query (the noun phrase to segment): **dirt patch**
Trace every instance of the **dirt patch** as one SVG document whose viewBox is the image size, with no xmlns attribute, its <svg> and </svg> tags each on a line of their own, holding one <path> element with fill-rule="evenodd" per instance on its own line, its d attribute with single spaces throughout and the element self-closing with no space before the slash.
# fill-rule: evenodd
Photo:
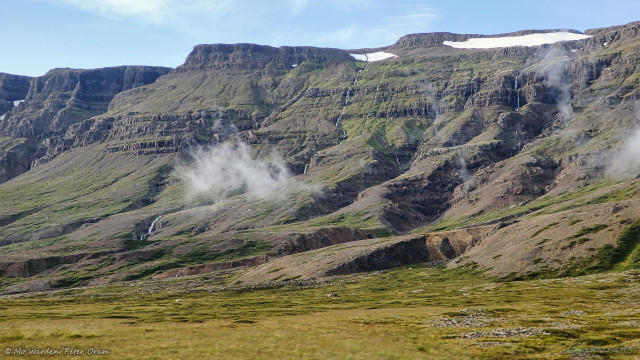
<svg viewBox="0 0 640 360">
<path fill-rule="evenodd" d="M 291 280 L 301 280 L 368 271 L 387 269 L 415 263 L 443 262 L 461 255 L 482 238 L 492 227 L 458 230 L 420 235 L 412 235 L 393 237 L 361 240 L 328 247 L 317 250 L 282 257 L 250 270 L 239 279 L 243 284 L 252 284 Z"/>
<path fill-rule="evenodd" d="M 267 263 L 268 259 L 267 254 L 258 256 L 223 262 L 193 266 L 192 266 L 169 270 L 154 276 L 153 279 L 162 279 L 167 278 L 202 274 L 217 271 L 247 266 L 253 266 Z"/>
</svg>

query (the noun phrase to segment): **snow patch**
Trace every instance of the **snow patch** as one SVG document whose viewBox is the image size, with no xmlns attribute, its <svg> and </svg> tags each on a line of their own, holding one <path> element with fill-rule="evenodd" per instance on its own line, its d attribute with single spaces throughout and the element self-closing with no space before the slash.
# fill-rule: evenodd
<svg viewBox="0 0 640 360">
<path fill-rule="evenodd" d="M 26 100 L 15 100 L 17 101 L 13 101 L 14 108 L 15 107 L 17 107 L 18 106 Z"/>
<path fill-rule="evenodd" d="M 520 36 L 516 36 L 489 38 L 474 38 L 461 42 L 444 41 L 442 44 L 456 48 L 469 49 L 478 49 L 501 48 L 517 46 L 536 46 L 565 41 L 570 41 L 586 39 L 593 36 L 568 32 L 554 32 L 550 33 L 539 33 Z"/>
<path fill-rule="evenodd" d="M 351 56 L 357 60 L 364 61 L 368 61 L 368 58 L 366 54 L 350 54 Z"/>
<path fill-rule="evenodd" d="M 350 54 L 351 56 L 357 60 L 369 62 L 372 62 L 384 60 L 390 58 L 397 57 L 396 55 L 382 51 L 379 51 L 379 52 L 363 54 Z"/>
<path fill-rule="evenodd" d="M 6 114 L 4 114 L 0 116 L 0 121 L 4 120 L 6 116 Z"/>
<path fill-rule="evenodd" d="M 291 65 L 292 68 L 294 68 L 298 66 L 298 64 L 295 64 Z"/>
</svg>

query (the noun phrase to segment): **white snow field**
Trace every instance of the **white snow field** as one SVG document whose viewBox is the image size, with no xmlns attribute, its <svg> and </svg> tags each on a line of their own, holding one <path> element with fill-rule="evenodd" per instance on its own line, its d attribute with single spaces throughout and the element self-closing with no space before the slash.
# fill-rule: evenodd
<svg viewBox="0 0 640 360">
<path fill-rule="evenodd" d="M 379 51 L 379 52 L 363 54 L 350 54 L 351 56 L 357 60 L 365 61 L 368 62 L 372 62 L 384 60 L 390 58 L 397 57 L 396 55 L 382 51 Z"/>
<path fill-rule="evenodd" d="M 539 33 L 520 36 L 516 36 L 489 38 L 474 38 L 461 42 L 444 41 L 442 44 L 456 48 L 469 49 L 478 49 L 501 48 L 517 46 L 537 46 L 545 44 L 549 44 L 558 42 L 580 40 L 589 38 L 592 36 L 568 32 L 554 32 L 550 33 Z"/>
</svg>

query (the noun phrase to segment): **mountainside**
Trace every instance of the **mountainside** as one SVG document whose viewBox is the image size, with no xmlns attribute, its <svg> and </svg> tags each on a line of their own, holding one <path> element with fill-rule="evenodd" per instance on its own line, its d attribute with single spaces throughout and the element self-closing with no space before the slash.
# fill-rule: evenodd
<svg viewBox="0 0 640 360">
<path fill-rule="evenodd" d="M 70 126 L 91 117 L 106 112 L 113 97 L 120 92 L 154 82 L 158 77 L 167 73 L 169 69 L 154 67 L 136 67 L 125 66 L 120 67 L 90 70 L 56 69 L 39 78 L 31 78 L 6 75 L 0 80 L 2 85 L 2 100 L 14 101 L 0 110 L 2 121 L 0 125 L 0 136 L 3 146 L 0 156 L 0 181 L 5 181 L 30 169 L 33 161 L 45 161 L 50 158 L 49 154 L 64 146 L 64 135 Z"/>
<path fill-rule="evenodd" d="M 461 42 L 485 36 L 442 33 L 408 35 L 386 48 L 348 51 L 307 47 L 273 47 L 249 44 L 196 46 L 183 64 L 175 69 L 130 66 L 91 70 L 56 69 L 37 79 L 0 73 L 0 284 L 9 292 L 155 277 L 171 277 L 258 264 L 238 280 L 253 283 L 381 269 L 414 262 L 435 261 L 478 269 L 500 278 L 570 275 L 637 265 L 640 156 L 640 22 L 588 31 L 580 39 L 540 45 L 485 49 L 453 48 L 443 42 Z M 350 55 L 380 53 L 387 59 L 366 63 Z M 497 35 L 493 38 L 559 33 L 551 30 Z M 308 251 L 303 260 L 285 256 Z"/>
</svg>

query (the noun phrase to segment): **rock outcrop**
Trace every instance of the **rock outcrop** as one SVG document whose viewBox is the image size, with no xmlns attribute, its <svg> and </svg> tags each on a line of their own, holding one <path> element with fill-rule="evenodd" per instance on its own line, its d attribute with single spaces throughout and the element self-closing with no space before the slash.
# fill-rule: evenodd
<svg viewBox="0 0 640 360">
<path fill-rule="evenodd" d="M 3 73 L 0 73 L 0 118 L 4 115 L 22 100 L 25 100 L 29 89 L 31 78 L 26 76 L 21 76 Z"/>
<path fill-rule="evenodd" d="M 254 284 L 275 281 L 318 279 L 322 277 L 351 274 L 370 271 L 382 270 L 406 265 L 423 263 L 442 264 L 461 255 L 478 243 L 494 227 L 481 227 L 470 230 L 460 230 L 420 235 L 361 240 L 333 246 L 296 255 L 279 258 L 250 270 L 240 277 L 243 284 Z"/>
<path fill-rule="evenodd" d="M 346 51 L 337 49 L 308 47 L 289 47 L 285 46 L 277 48 L 269 46 L 250 44 L 215 44 L 211 45 L 197 45 L 187 58 L 184 64 L 175 69 L 173 73 L 209 70 L 255 70 L 276 71 L 288 70 L 304 62 L 311 63 L 327 62 L 332 63 L 338 63 L 353 60 Z"/>
<path fill-rule="evenodd" d="M 58 153 L 60 144 L 65 142 L 61 139 L 71 126 L 82 121 L 106 112 L 111 101 L 115 95 L 123 91 L 152 83 L 160 76 L 168 72 L 169 68 L 136 66 L 117 67 L 91 70 L 55 69 L 40 77 L 33 78 L 4 75 L 0 76 L 0 97 L 9 100 L 24 100 L 18 106 L 10 108 L 0 122 L 0 136 L 23 139 L 25 145 L 18 147 L 11 147 L 0 152 L 0 181 L 6 181 L 31 168 L 33 162 L 47 154 Z"/>
</svg>

